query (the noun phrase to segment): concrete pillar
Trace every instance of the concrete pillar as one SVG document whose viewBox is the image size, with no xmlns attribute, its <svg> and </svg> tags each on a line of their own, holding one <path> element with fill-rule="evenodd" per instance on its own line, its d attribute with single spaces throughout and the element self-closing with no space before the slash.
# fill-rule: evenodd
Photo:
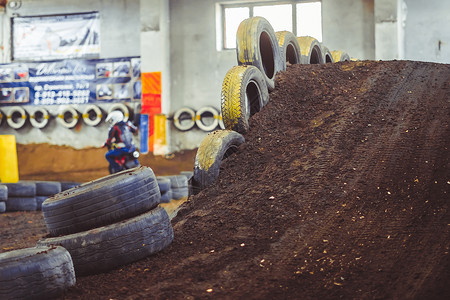
<svg viewBox="0 0 450 300">
<path fill-rule="evenodd" d="M 141 39 L 141 73 L 161 72 L 161 113 L 167 115 L 170 113 L 170 56 L 169 21 L 169 0 L 140 0 Z M 156 146 L 153 150 L 153 154 L 158 155 L 167 154 L 171 145 Z M 170 141 L 170 124 L 166 120 L 166 141 Z"/>
<path fill-rule="evenodd" d="M 375 18 L 375 56 L 376 60 L 381 60 L 404 59 L 404 22 L 406 15 L 406 6 L 403 0 L 375 0 L 375 6 L 374 10 Z"/>
</svg>

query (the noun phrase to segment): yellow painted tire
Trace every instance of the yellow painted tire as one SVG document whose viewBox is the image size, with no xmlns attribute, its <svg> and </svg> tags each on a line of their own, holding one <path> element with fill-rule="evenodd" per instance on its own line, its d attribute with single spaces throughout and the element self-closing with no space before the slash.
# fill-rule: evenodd
<svg viewBox="0 0 450 300">
<path fill-rule="evenodd" d="M 63 107 L 61 111 L 58 115 L 58 121 L 62 126 L 70 129 L 75 127 L 78 122 L 80 118 L 79 113 L 77 110 L 70 106 L 65 106 L 67 107 Z"/>
<path fill-rule="evenodd" d="M 15 129 L 19 129 L 23 127 L 25 124 L 28 117 L 26 110 L 19 106 L 15 106 L 17 107 L 13 107 L 8 111 L 7 116 L 7 122 L 10 127 Z"/>
<path fill-rule="evenodd" d="M 345 52 L 340 50 L 333 50 L 335 51 L 331 51 L 332 57 L 333 55 L 334 62 L 350 61 L 351 60 L 349 55 Z"/>
<path fill-rule="evenodd" d="M 260 70 L 253 66 L 236 66 L 228 71 L 223 82 L 221 96 L 221 108 L 224 125 L 226 129 L 233 130 L 239 133 L 243 134 L 248 130 L 249 126 L 248 122 L 250 117 L 261 110 L 269 101 L 269 94 L 264 76 Z"/>
<path fill-rule="evenodd" d="M 97 126 L 102 121 L 103 115 L 102 110 L 96 105 L 90 104 L 92 105 L 87 105 L 82 114 L 83 120 L 87 125 L 92 126 Z"/>
<path fill-rule="evenodd" d="M 220 168 L 222 161 L 229 157 L 232 154 L 238 151 L 238 147 L 245 142 L 244 136 L 234 131 L 228 130 L 217 130 L 208 134 L 202 141 L 196 153 L 193 176 L 190 181 L 190 194 L 196 194 L 216 181 L 219 176 Z"/>
<path fill-rule="evenodd" d="M 334 60 L 330 50 L 325 46 L 326 45 L 321 44 L 321 50 L 323 57 L 323 58 L 324 63 L 334 63 Z"/>
<path fill-rule="evenodd" d="M 30 114 L 30 121 L 31 125 L 35 128 L 41 129 L 45 127 L 48 123 L 50 118 L 50 116 L 48 112 L 45 108 L 41 107 L 40 107 L 36 109 Z"/>
<path fill-rule="evenodd" d="M 312 37 L 308 36 L 300 36 L 302 37 L 297 37 L 297 40 L 300 46 L 301 52 L 301 63 L 304 64 L 323 64 L 324 62 L 320 44 L 318 40 Z"/>
<path fill-rule="evenodd" d="M 286 70 L 287 65 L 300 64 L 301 58 L 301 50 L 297 40 L 294 34 L 288 31 L 279 31 L 275 33 L 277 38 L 281 53 L 281 56 L 283 60 L 283 71 Z"/>
<path fill-rule="evenodd" d="M 210 132 L 216 129 L 219 123 L 219 112 L 213 107 L 209 106 L 205 106 L 197 110 L 195 118 L 195 123 L 197 127 L 204 131 L 209 132 Z M 212 119 L 212 122 L 208 121 L 205 121 L 208 119 Z"/>
<path fill-rule="evenodd" d="M 275 87 L 275 74 L 283 69 L 283 61 L 277 39 L 274 30 L 268 21 L 261 17 L 252 17 L 241 22 L 237 31 L 237 55 L 238 65 L 252 65 L 258 68 L 263 73 L 268 89 L 272 91 Z"/>
</svg>

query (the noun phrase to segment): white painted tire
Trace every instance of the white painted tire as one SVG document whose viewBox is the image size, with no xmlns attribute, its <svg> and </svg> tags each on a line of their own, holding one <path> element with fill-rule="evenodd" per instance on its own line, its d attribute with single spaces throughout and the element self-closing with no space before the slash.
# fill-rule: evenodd
<svg viewBox="0 0 450 300">
<path fill-rule="evenodd" d="M 220 119 L 219 113 L 215 108 L 208 106 L 207 106 L 200 108 L 196 113 L 195 122 L 198 128 L 199 128 L 204 131 L 208 132 L 212 131 L 217 128 L 217 127 L 219 123 L 219 117 Z M 205 123 L 205 119 L 207 119 L 208 115 L 212 115 L 213 120 L 214 121 L 209 123 L 211 124 Z"/>
<path fill-rule="evenodd" d="M 19 129 L 23 127 L 25 125 L 27 118 L 28 118 L 27 113 L 22 107 L 16 106 L 17 107 L 13 107 L 8 111 L 7 116 L 7 122 L 10 127 L 15 129 Z"/>
<path fill-rule="evenodd" d="M 111 112 L 118 110 L 122 112 L 124 116 L 124 120 L 125 122 L 129 120 L 130 116 L 130 111 L 128 107 L 125 104 L 121 103 L 115 103 L 109 108 L 108 112 L 108 116 Z"/>
<path fill-rule="evenodd" d="M 184 107 L 177 110 L 174 114 L 173 119 L 174 125 L 178 130 L 182 131 L 186 131 L 192 129 L 196 122 L 195 121 L 196 112 L 190 108 L 186 107 Z"/>
<path fill-rule="evenodd" d="M 0 127 L 3 123 L 5 118 L 6 118 L 3 112 L 1 110 L 0 113 Z"/>
<path fill-rule="evenodd" d="M 86 106 L 86 107 L 82 114 L 83 120 L 87 125 L 92 126 L 96 126 L 101 122 L 103 117 L 102 110 L 96 105 L 91 104 L 91 105 Z"/>
<path fill-rule="evenodd" d="M 58 116 L 58 120 L 60 124 L 64 127 L 71 129 L 71 128 L 75 127 L 79 120 L 79 114 L 77 110 L 70 106 L 66 106 L 68 107 L 63 108 L 59 114 Z"/>
<path fill-rule="evenodd" d="M 326 63 L 334 63 L 334 59 L 332 55 L 330 50 L 324 45 L 321 42 L 321 49 L 323 58 L 323 62 Z"/>
<path fill-rule="evenodd" d="M 48 124 L 50 116 L 48 112 L 45 108 L 40 107 L 38 108 L 30 114 L 30 122 L 32 126 L 39 129 L 44 128 Z"/>
<path fill-rule="evenodd" d="M 349 54 L 341 50 L 333 50 L 335 51 L 331 51 L 332 57 L 333 55 L 334 62 L 350 61 L 351 60 Z"/>
</svg>

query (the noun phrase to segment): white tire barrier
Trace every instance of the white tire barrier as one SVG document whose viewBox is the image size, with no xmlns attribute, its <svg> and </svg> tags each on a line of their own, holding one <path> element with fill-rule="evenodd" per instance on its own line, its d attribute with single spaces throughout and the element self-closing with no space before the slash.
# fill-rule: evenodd
<svg viewBox="0 0 450 300">
<path fill-rule="evenodd" d="M 124 116 L 124 120 L 122 121 L 128 121 L 130 117 L 130 113 L 129 109 L 125 104 L 121 103 L 115 103 L 109 108 L 108 112 L 108 116 L 111 112 L 118 110 L 122 112 Z"/>
<path fill-rule="evenodd" d="M 196 113 L 195 122 L 198 127 L 199 128 L 204 131 L 208 132 L 212 131 L 217 128 L 217 127 L 219 123 L 219 117 L 220 119 L 219 113 L 215 108 L 208 106 L 199 109 Z"/>
<path fill-rule="evenodd" d="M 174 125 L 178 130 L 182 131 L 186 131 L 192 129 L 196 122 L 195 123 L 195 118 L 196 114 L 194 110 L 190 108 L 186 107 L 183 107 L 176 111 L 173 116 Z"/>
<path fill-rule="evenodd" d="M 330 52 L 334 60 L 334 62 L 350 61 L 351 60 L 349 55 L 345 52 L 340 50 L 335 50 Z"/>
<path fill-rule="evenodd" d="M 17 107 L 13 107 L 8 111 L 7 116 L 7 122 L 10 127 L 15 129 L 19 129 L 23 127 L 25 125 L 27 117 L 27 113 L 26 112 L 22 107 L 16 106 Z"/>
<path fill-rule="evenodd" d="M 321 44 L 321 49 L 323 58 L 323 62 L 326 63 L 334 63 L 334 60 L 330 50 L 325 46 L 326 45 Z"/>
<path fill-rule="evenodd" d="M 48 112 L 45 108 L 40 108 L 42 107 L 38 108 L 30 114 L 30 122 L 32 126 L 39 129 L 44 128 L 48 124 L 50 116 Z"/>
<path fill-rule="evenodd" d="M 82 114 L 83 120 L 87 125 L 92 126 L 96 126 L 101 122 L 103 117 L 102 110 L 96 105 L 91 104 L 91 105 L 86 106 L 86 107 Z"/>
<path fill-rule="evenodd" d="M 291 65 L 296 64 L 300 64 L 301 58 L 301 53 L 300 46 L 294 34 L 288 31 L 279 31 L 275 33 L 278 41 L 283 61 L 283 71 L 285 71 L 288 64 Z"/>
<path fill-rule="evenodd" d="M 0 127 L 2 125 L 5 118 L 4 114 L 1 110 L 0 112 Z"/>
<path fill-rule="evenodd" d="M 72 107 L 68 106 L 64 108 L 63 108 L 59 114 L 58 116 L 58 120 L 61 125 L 65 127 L 70 129 L 74 127 L 75 127 L 79 120 L 79 112 Z"/>
</svg>

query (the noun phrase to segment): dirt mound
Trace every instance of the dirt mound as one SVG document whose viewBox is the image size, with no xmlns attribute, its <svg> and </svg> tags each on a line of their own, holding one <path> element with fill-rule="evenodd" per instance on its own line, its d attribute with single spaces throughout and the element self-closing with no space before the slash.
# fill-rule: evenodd
<svg viewBox="0 0 450 300">
<path fill-rule="evenodd" d="M 271 101 L 262 111 L 252 117 L 246 140 L 238 152 L 223 162 L 220 177 L 213 186 L 190 198 L 173 221 L 175 240 L 169 247 L 154 256 L 105 274 L 77 278 L 77 285 L 66 294 L 66 299 L 106 298 L 111 299 L 337 299 L 448 299 L 450 295 L 449 225 L 448 198 L 450 184 L 449 163 L 449 95 L 450 65 L 402 61 L 378 62 L 363 61 L 320 65 L 295 65 L 277 76 L 277 87 L 271 94 Z"/>
</svg>

